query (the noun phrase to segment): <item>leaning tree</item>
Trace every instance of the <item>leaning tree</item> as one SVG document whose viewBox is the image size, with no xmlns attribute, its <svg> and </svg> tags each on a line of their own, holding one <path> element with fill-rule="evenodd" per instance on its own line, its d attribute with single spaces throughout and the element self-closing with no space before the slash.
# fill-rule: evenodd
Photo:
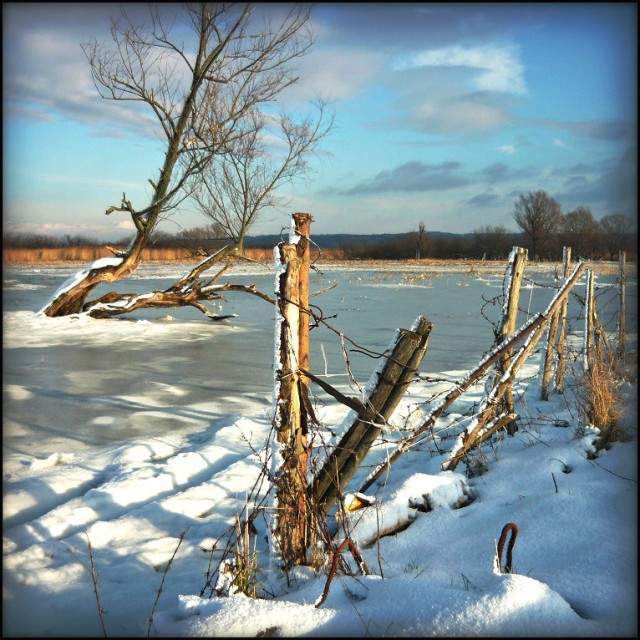
<svg viewBox="0 0 640 640">
<path fill-rule="evenodd" d="M 172 10 L 173 5 L 152 6 L 146 26 L 138 26 L 123 9 L 120 17 L 111 24 L 112 44 L 108 46 L 95 42 L 82 44 L 82 48 L 89 62 L 94 83 L 101 97 L 110 100 L 137 103 L 153 114 L 164 148 L 164 159 L 158 174 L 148 179 L 152 189 L 149 203 L 139 208 L 123 194 L 120 203 L 107 208 L 106 215 L 121 212 L 130 216 L 136 231 L 127 248 L 92 264 L 62 286 L 42 311 L 49 316 L 61 316 L 84 311 L 98 318 L 132 309 L 131 300 L 112 292 L 92 302 L 87 299 L 100 283 L 117 281 L 130 275 L 141 262 L 142 253 L 159 221 L 171 214 L 196 189 L 212 162 L 241 148 L 244 139 L 251 137 L 259 110 L 276 101 L 282 91 L 297 81 L 292 64 L 308 52 L 313 42 L 308 10 L 296 6 L 288 7 L 280 21 L 257 20 L 250 5 L 200 3 L 177 5 L 191 40 L 184 41 L 176 22 L 169 24 L 164 13 Z M 214 262 L 210 256 L 180 283 L 154 299 L 138 300 L 138 306 L 174 306 L 188 304 L 201 308 L 201 301 L 215 294 L 204 291 L 197 277 Z M 189 295 L 180 297 L 180 288 Z"/>
</svg>

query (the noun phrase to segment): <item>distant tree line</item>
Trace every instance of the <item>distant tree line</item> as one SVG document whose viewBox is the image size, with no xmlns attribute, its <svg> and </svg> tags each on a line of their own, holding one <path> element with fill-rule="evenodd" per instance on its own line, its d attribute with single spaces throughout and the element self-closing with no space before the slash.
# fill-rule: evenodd
<svg viewBox="0 0 640 640">
<path fill-rule="evenodd" d="M 174 234 L 159 229 L 155 229 L 149 241 L 149 246 L 161 248 L 185 248 L 200 249 L 207 252 L 220 248 L 229 242 L 220 226 L 215 223 L 201 227 L 181 230 Z M 105 242 L 93 237 L 78 234 L 74 235 L 54 236 L 43 234 L 9 232 L 3 234 L 3 248 L 27 248 L 31 249 L 72 247 L 81 246 L 104 246 Z M 111 243 L 117 246 L 127 246 L 131 239 L 127 237 Z"/>
<path fill-rule="evenodd" d="M 610 214 L 597 221 L 588 207 L 579 207 L 563 215 L 558 203 L 542 191 L 520 194 L 515 204 L 513 215 L 515 221 L 520 228 L 520 232 L 511 232 L 502 226 L 483 225 L 466 234 L 446 234 L 430 233 L 422 221 L 416 231 L 384 237 L 375 242 L 368 237 L 343 241 L 338 248 L 338 256 L 344 259 L 407 260 L 424 258 L 445 259 L 506 259 L 513 246 L 527 247 L 532 260 L 561 260 L 564 246 L 570 246 L 575 258 L 616 260 L 619 250 L 626 250 L 628 260 L 636 260 L 637 232 L 635 219 L 621 214 Z M 210 253 L 233 242 L 220 224 L 215 222 L 206 226 L 181 230 L 174 234 L 155 228 L 148 245 L 159 248 L 188 248 L 201 253 Z M 45 248 L 105 245 L 102 241 L 82 235 L 51 236 L 42 234 L 4 233 L 3 248 Z M 252 242 L 252 247 L 270 249 L 274 246 L 265 240 L 263 244 Z M 125 247 L 130 240 L 126 238 L 114 244 Z"/>
<path fill-rule="evenodd" d="M 373 246 L 369 243 L 354 241 L 341 247 L 345 258 L 360 259 L 383 259 L 404 260 L 418 258 L 438 258 L 503 259 L 507 257 L 512 247 L 517 245 L 528 248 L 531 260 L 558 260 L 562 258 L 564 245 L 571 247 L 575 258 L 599 260 L 616 260 L 619 250 L 626 250 L 628 259 L 636 259 L 637 227 L 635 218 L 621 214 L 610 214 L 597 221 L 588 207 L 580 206 L 566 214 L 562 212 L 560 204 L 543 191 L 521 193 L 514 205 L 513 217 L 521 232 L 510 232 L 503 226 L 481 226 L 469 234 L 440 236 L 427 231 L 423 222 L 419 224 L 417 231 L 398 236 Z"/>
</svg>

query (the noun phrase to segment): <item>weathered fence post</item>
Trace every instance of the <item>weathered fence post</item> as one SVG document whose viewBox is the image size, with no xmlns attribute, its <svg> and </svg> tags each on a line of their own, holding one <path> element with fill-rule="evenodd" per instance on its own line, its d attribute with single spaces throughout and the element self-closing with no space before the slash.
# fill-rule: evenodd
<svg viewBox="0 0 640 640">
<path fill-rule="evenodd" d="M 626 302 L 625 298 L 626 280 L 626 252 L 623 250 L 619 250 L 619 269 L 620 291 L 620 311 L 618 327 L 618 338 L 617 355 L 619 359 L 623 356 L 625 349 L 625 330 Z"/>
<path fill-rule="evenodd" d="M 555 391 L 562 391 L 564 380 L 565 358 L 564 347 L 565 343 L 566 327 L 568 304 L 568 296 L 563 302 L 559 312 L 560 324 L 557 347 L 557 356 L 556 373 L 554 385 Z M 571 259 L 571 247 L 563 247 L 563 277 L 565 281 L 568 279 Z"/>
<path fill-rule="evenodd" d="M 294 218 L 295 230 L 291 235 L 292 242 L 279 244 L 276 248 L 276 346 L 274 360 L 275 403 L 274 419 L 278 446 L 274 458 L 276 478 L 276 490 L 273 532 L 276 550 L 285 569 L 297 564 L 305 564 L 310 538 L 309 526 L 311 513 L 308 499 L 307 478 L 309 453 L 308 432 L 308 417 L 306 409 L 306 385 L 301 379 L 299 371 L 301 359 L 308 365 L 309 342 L 308 305 L 308 245 L 311 216 L 307 214 L 296 214 Z M 301 321 L 306 316 L 307 322 Z"/>
<path fill-rule="evenodd" d="M 320 512 L 326 514 L 345 488 L 397 406 L 417 372 L 427 348 L 428 341 L 433 325 L 423 317 L 419 317 L 410 331 L 400 328 L 387 351 L 389 355 L 374 373 L 368 387 L 372 389 L 350 427 L 333 450 L 316 476 L 314 487 L 315 502 Z"/>
<path fill-rule="evenodd" d="M 592 269 L 587 269 L 587 282 L 585 302 L 585 320 L 584 331 L 583 356 L 584 370 L 587 371 L 591 369 L 592 365 L 593 336 L 594 318 L 594 275 Z"/>
<path fill-rule="evenodd" d="M 503 284 L 503 313 L 501 325 L 496 338 L 497 345 L 503 343 L 516 329 L 521 287 L 524 271 L 528 256 L 528 250 L 515 246 L 509 256 Z M 508 349 L 500 359 L 498 368 L 499 372 L 498 379 L 507 371 L 512 353 Z M 503 402 L 505 412 L 513 413 L 513 397 L 511 387 L 505 394 Z"/>
<path fill-rule="evenodd" d="M 559 362 L 560 354 L 560 346 L 556 347 L 556 341 L 558 334 L 558 326 L 562 310 L 553 315 L 549 325 L 541 385 L 541 400 L 549 401 L 549 388 L 553 370 L 553 364 L 554 358 Z M 565 280 L 568 276 L 568 264 L 567 255 L 570 255 L 570 249 L 564 246 L 563 251 L 563 277 Z M 564 315 L 561 335 L 562 343 L 562 350 L 564 347 L 564 321 L 566 321 L 566 306 L 563 304 Z"/>
</svg>

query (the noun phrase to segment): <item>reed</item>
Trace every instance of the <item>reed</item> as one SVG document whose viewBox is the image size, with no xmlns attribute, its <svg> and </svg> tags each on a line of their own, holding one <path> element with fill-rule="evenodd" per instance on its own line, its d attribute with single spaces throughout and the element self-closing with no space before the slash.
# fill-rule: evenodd
<svg viewBox="0 0 640 640">
<path fill-rule="evenodd" d="M 601 430 L 596 446 L 596 451 L 607 447 L 611 443 L 619 439 L 620 435 L 619 428 L 619 421 L 621 414 L 621 397 L 617 370 L 619 365 L 615 362 L 607 361 L 602 357 L 594 357 L 590 368 L 583 376 L 584 391 L 586 396 L 586 412 L 589 423 Z"/>
<path fill-rule="evenodd" d="M 104 246 L 98 245 L 94 246 L 79 246 L 44 248 L 15 248 L 7 247 L 3 248 L 3 264 L 49 264 L 77 262 L 85 263 L 112 256 L 112 252 Z M 148 247 L 143 250 L 142 262 L 161 263 L 179 262 L 183 263 L 196 262 L 203 258 L 199 255 L 195 255 L 191 248 Z M 273 259 L 273 249 L 247 248 L 244 254 L 250 259 L 258 262 L 271 263 Z M 343 252 L 337 249 L 323 249 L 321 256 L 323 260 L 334 260 L 341 259 Z M 124 249 L 124 247 L 114 246 L 115 249 Z"/>
</svg>

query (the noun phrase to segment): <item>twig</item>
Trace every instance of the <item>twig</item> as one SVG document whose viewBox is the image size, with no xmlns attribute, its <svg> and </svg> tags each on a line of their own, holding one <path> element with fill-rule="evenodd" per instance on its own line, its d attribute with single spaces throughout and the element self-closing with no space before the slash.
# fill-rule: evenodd
<svg viewBox="0 0 640 640">
<path fill-rule="evenodd" d="M 104 637 L 106 638 L 107 634 L 104 620 L 103 615 L 104 611 L 101 604 L 98 592 L 97 576 L 96 576 L 93 556 L 92 551 L 92 546 L 88 534 L 85 532 L 87 538 L 90 561 L 90 572 L 93 583 L 95 596 L 101 625 L 103 632 Z"/>
<path fill-rule="evenodd" d="M 368 571 L 366 564 L 362 558 L 355 544 L 348 538 L 343 541 L 343 542 L 336 550 L 333 556 L 332 564 L 326 584 L 323 593 L 316 603 L 314 608 L 318 608 L 323 604 L 327 597 L 329 592 L 331 582 L 335 576 L 340 555 L 348 546 L 354 558 L 358 564 L 363 575 L 367 575 Z"/>
<path fill-rule="evenodd" d="M 166 576 L 169 570 L 181 544 L 183 540 L 190 528 L 189 526 L 181 533 L 179 541 L 176 548 L 163 573 L 163 575 L 152 610 L 150 614 L 148 628 L 147 633 L 147 637 L 150 637 L 150 633 L 153 622 L 154 613 L 162 592 Z"/>
<path fill-rule="evenodd" d="M 555 492 L 557 495 L 558 491 L 558 487 L 557 482 L 555 478 L 555 476 L 552 471 L 551 474 L 554 484 L 555 488 Z"/>
</svg>

